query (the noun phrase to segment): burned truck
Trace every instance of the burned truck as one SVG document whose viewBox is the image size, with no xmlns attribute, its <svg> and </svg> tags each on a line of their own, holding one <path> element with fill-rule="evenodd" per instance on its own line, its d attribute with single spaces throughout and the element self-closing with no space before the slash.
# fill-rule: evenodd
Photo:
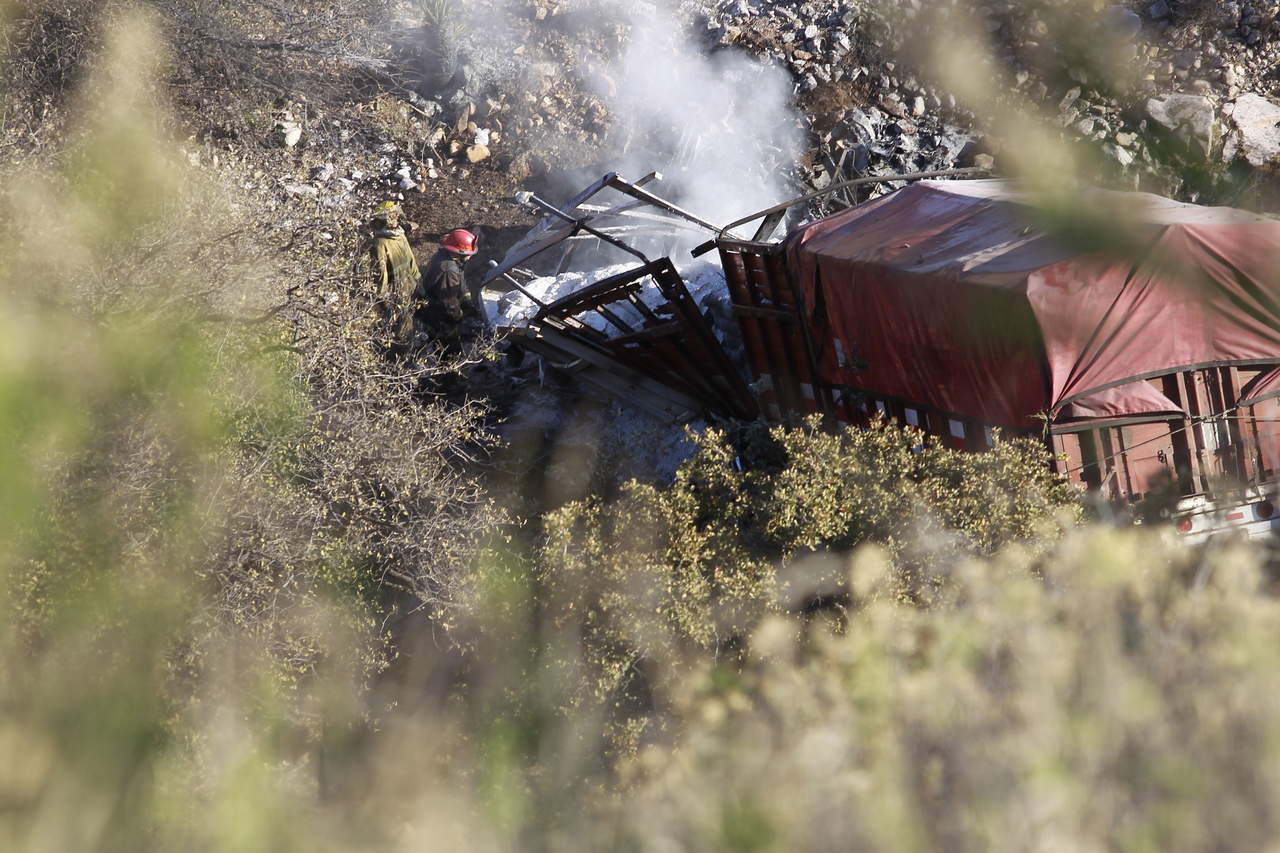
<svg viewBox="0 0 1280 853">
<path fill-rule="evenodd" d="M 1231 528 L 1261 536 L 1279 528 L 1280 447 L 1280 221 L 1239 210 L 1195 206 L 1144 194 L 1092 191 L 1094 203 L 1124 211 L 1124 233 L 1071 237 L 1072 229 L 1046 228 L 1041 213 L 1012 183 L 1000 180 L 920 180 L 870 201 L 772 236 L 796 202 L 789 202 L 718 229 L 695 252 L 718 252 L 727 304 L 718 317 L 693 299 L 668 259 L 650 260 L 539 307 L 522 334 L 573 361 L 603 366 L 616 394 L 652 402 L 673 415 L 681 409 L 791 423 L 811 414 L 855 426 L 885 416 L 955 448 L 981 452 L 1000 436 L 1034 436 L 1051 447 L 1059 473 L 1123 508 L 1169 499 L 1177 531 L 1193 541 Z M 582 234 L 594 225 L 570 209 L 558 211 L 564 233 Z M 708 230 L 716 226 L 693 218 L 683 222 Z M 756 225 L 749 238 L 734 229 Z"/>
</svg>

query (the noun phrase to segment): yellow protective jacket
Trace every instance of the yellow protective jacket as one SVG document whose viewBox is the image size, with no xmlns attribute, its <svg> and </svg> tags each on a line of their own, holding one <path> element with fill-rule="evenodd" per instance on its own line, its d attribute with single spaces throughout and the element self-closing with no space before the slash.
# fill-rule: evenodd
<svg viewBox="0 0 1280 853">
<path fill-rule="evenodd" d="M 368 258 L 370 277 L 376 297 L 375 305 L 379 316 L 387 325 L 388 330 L 397 343 L 407 343 L 412 339 L 415 302 L 423 297 L 421 275 L 412 249 L 402 229 L 384 229 L 376 231 L 369 247 Z"/>
</svg>

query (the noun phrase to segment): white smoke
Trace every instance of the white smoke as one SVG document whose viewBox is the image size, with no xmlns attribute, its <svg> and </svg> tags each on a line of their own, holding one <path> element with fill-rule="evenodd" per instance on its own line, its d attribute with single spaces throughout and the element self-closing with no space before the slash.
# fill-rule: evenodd
<svg viewBox="0 0 1280 853">
<path fill-rule="evenodd" d="M 785 70 L 762 64 L 744 51 L 711 48 L 668 1 L 562 0 L 561 7 L 579 22 L 588 15 L 602 28 L 622 27 L 622 47 L 613 55 L 588 61 L 563 73 L 577 77 L 579 87 L 593 91 L 609 110 L 610 130 L 603 150 L 595 152 L 595 160 L 632 181 L 654 169 L 662 172 L 665 180 L 653 189 L 710 221 L 722 224 L 795 194 L 786 176 L 799 156 L 801 135 L 792 105 L 793 85 Z M 492 12 L 485 35 L 493 61 L 482 60 L 478 73 L 503 85 L 516 85 L 527 77 L 517 66 L 537 62 L 534 50 L 513 52 L 512 45 L 494 46 L 500 38 Z M 527 16 L 530 8 L 521 1 L 508 13 Z M 555 17 L 541 26 L 555 27 Z"/>
<path fill-rule="evenodd" d="M 619 170 L 637 176 L 654 157 L 667 161 L 648 168 L 666 168 L 668 192 L 673 187 L 686 207 L 715 222 L 724 223 L 785 198 L 789 193 L 783 170 L 797 159 L 801 139 L 791 104 L 792 84 L 785 71 L 764 65 L 745 53 L 723 50 L 710 54 L 685 29 L 671 26 L 672 14 L 657 5 L 648 14 L 640 6 L 632 7 L 631 31 L 626 50 L 609 69 L 617 87 L 602 93 L 613 115 L 613 154 L 619 159 Z"/>
</svg>

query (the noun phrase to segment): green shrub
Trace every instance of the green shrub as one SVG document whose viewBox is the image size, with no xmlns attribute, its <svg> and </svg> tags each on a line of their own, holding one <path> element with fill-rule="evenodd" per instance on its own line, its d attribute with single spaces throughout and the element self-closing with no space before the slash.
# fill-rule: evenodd
<svg viewBox="0 0 1280 853">
<path fill-rule="evenodd" d="M 710 430 L 697 439 L 697 451 L 667 488 L 631 482 L 615 502 L 588 500 L 567 505 L 544 518 L 545 538 L 537 557 L 536 580 L 558 628 L 579 631 L 597 695 L 608 695 L 632 682 L 646 658 L 695 649 L 704 654 L 739 643 L 764 614 L 802 607 L 827 598 L 848 604 L 841 562 L 816 558 L 815 554 L 844 552 L 865 541 L 881 545 L 895 566 L 894 581 L 886 594 L 927 604 L 945 592 L 946 578 L 955 562 L 970 554 L 991 553 L 1012 542 L 1043 549 L 1081 515 L 1078 493 L 1049 470 L 1046 450 L 1028 440 L 1003 441 L 983 455 L 953 451 L 881 421 L 864 430 L 822 431 L 814 420 L 801 429 L 748 427 L 733 446 L 722 431 Z M 742 453 L 756 462 L 742 470 Z"/>
</svg>

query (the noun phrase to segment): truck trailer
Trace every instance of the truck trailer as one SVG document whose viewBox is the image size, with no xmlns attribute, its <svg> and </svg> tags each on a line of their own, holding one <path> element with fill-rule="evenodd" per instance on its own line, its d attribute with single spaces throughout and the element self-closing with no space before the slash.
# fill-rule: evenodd
<svg viewBox="0 0 1280 853">
<path fill-rule="evenodd" d="M 655 194 L 656 172 L 632 184 L 611 172 L 559 209 L 539 199 L 525 200 L 544 218 L 485 279 L 504 279 L 532 300 L 530 320 L 509 333 L 585 383 L 670 420 L 686 419 L 699 410 L 715 416 L 794 423 L 811 415 L 856 426 L 880 416 L 931 435 L 956 450 L 983 451 L 1001 436 L 1029 436 L 1046 443 L 1059 473 L 1134 518 L 1149 517 L 1157 506 L 1190 542 L 1233 530 L 1266 537 L 1280 525 L 1280 221 L 1243 210 L 1187 204 L 1148 194 L 1080 190 L 1083 206 L 1101 214 L 1049 221 L 1043 208 L 1005 180 L 927 180 L 938 172 L 895 177 L 912 181 L 881 197 L 791 229 L 773 239 L 792 209 L 842 186 L 890 180 L 866 177 L 760 211 L 719 228 Z M 625 255 L 632 263 L 550 302 L 538 299 L 520 282 L 563 273 L 587 245 Z M 669 256 L 690 232 L 711 235 L 693 253 L 719 252 L 728 298 L 711 307 L 694 298 Z M 946 177 L 974 177 L 968 169 Z"/>
<path fill-rule="evenodd" d="M 1121 507 L 1171 505 L 1176 530 L 1192 541 L 1234 528 L 1258 537 L 1280 529 L 1277 494 L 1280 464 L 1280 221 L 1241 210 L 1196 206 L 1146 194 L 1095 191 L 1090 203 L 1115 212 L 1124 229 L 1101 234 L 1080 227 L 1076 241 L 1043 226 L 1042 214 L 1010 181 L 923 181 L 791 231 L 783 240 L 739 239 L 722 236 L 716 240 L 762 413 L 782 422 L 815 412 L 856 426 L 880 415 L 921 430 L 952 447 L 980 452 L 999 435 L 1037 437 L 1051 447 L 1059 473 Z"/>
</svg>

